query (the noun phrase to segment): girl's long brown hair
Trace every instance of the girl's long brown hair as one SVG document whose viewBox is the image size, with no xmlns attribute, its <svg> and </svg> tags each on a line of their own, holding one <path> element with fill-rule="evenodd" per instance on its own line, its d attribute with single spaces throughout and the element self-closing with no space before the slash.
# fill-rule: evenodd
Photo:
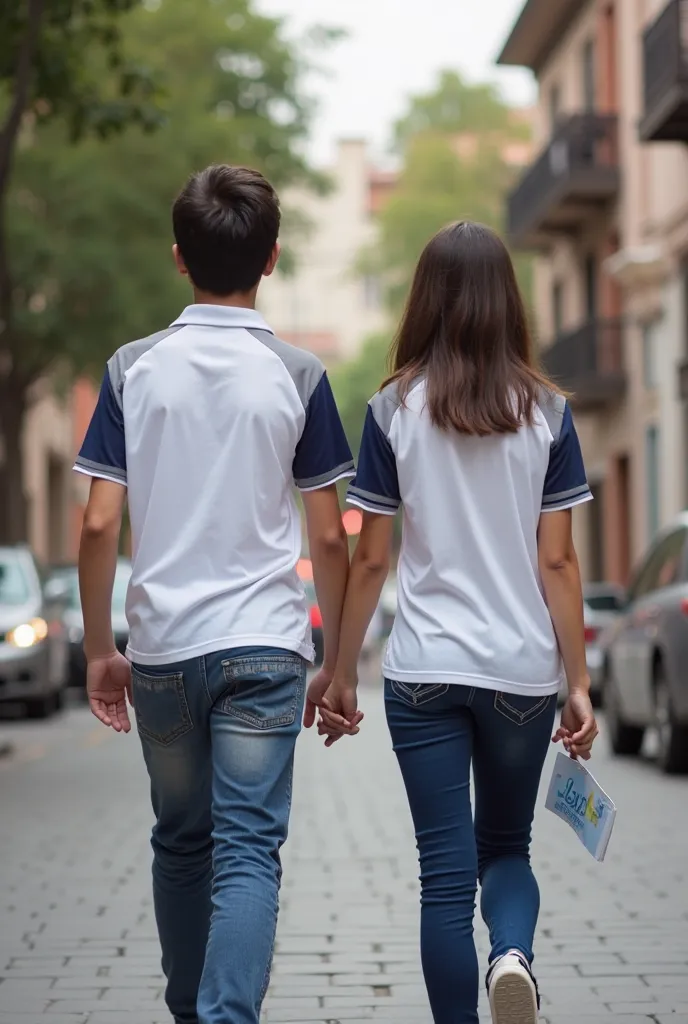
<svg viewBox="0 0 688 1024">
<path fill-rule="evenodd" d="M 432 421 L 437 427 L 475 436 L 516 432 L 523 423 L 531 423 L 539 392 L 543 387 L 557 391 L 536 365 L 524 306 L 510 256 L 501 239 L 487 227 L 466 220 L 445 227 L 428 243 L 419 260 L 406 308 L 391 350 L 392 376 L 384 383 L 397 382 L 402 403 L 419 377 L 425 378 L 427 407 Z"/>
</svg>

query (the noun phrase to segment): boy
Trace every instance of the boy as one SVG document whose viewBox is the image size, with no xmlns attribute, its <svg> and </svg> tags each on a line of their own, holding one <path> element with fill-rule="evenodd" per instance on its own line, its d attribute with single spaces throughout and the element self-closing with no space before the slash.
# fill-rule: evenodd
<svg viewBox="0 0 688 1024">
<path fill-rule="evenodd" d="M 301 725 L 307 662 L 314 660 L 307 609 L 296 567 L 301 545 L 300 521 L 293 495 L 294 482 L 302 494 L 325 639 L 325 665 L 308 693 L 317 702 L 328 687 L 337 655 L 338 634 L 349 556 L 334 482 L 353 473 L 353 462 L 324 369 L 314 356 L 278 340 L 254 307 L 260 279 L 272 273 L 278 260 L 279 203 L 273 188 L 257 171 L 218 165 L 192 176 L 173 206 L 174 261 L 193 286 L 194 301 L 168 329 L 120 348 L 108 363 L 97 406 L 75 468 L 93 479 L 84 521 L 79 562 L 90 706 L 101 723 L 128 733 L 127 692 L 133 700 L 157 818 L 152 837 L 154 901 L 167 981 L 166 999 L 176 1024 L 257 1024 L 269 976 L 277 914 L 281 846 L 287 836 L 294 746 Z M 126 609 L 131 632 L 127 660 L 115 651 L 110 620 L 111 595 L 125 495 L 128 501 L 135 556 Z M 312 724 L 315 706 L 308 700 L 305 724 Z"/>
</svg>

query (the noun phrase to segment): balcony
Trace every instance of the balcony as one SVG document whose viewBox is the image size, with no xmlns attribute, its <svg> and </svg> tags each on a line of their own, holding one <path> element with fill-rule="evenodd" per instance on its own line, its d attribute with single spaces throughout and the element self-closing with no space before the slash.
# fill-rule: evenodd
<svg viewBox="0 0 688 1024">
<path fill-rule="evenodd" d="M 548 249 L 556 235 L 575 235 L 588 223 L 600 214 L 618 192 L 620 179 L 617 154 L 617 121 L 615 115 L 576 114 L 561 124 L 548 145 L 508 197 L 508 232 L 514 247 L 526 249 Z"/>
<path fill-rule="evenodd" d="M 626 386 L 626 378 L 623 359 L 623 325 L 621 319 L 591 321 L 572 331 L 560 335 L 552 345 L 541 352 L 541 362 L 546 373 L 564 390 L 571 394 L 571 401 L 575 408 L 585 411 L 593 411 L 613 405 L 623 396 Z"/>
<path fill-rule="evenodd" d="M 639 133 L 642 141 L 679 141 L 688 142 L 688 0 L 671 0 L 657 19 L 646 31 L 643 38 L 644 76 L 644 113 L 640 123 Z"/>
</svg>

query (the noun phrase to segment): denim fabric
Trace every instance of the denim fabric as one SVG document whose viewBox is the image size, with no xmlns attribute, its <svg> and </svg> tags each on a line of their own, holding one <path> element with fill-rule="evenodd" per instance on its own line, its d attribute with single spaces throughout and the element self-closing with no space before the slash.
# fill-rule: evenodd
<svg viewBox="0 0 688 1024">
<path fill-rule="evenodd" d="M 177 1024 L 257 1024 L 269 978 L 277 916 L 281 872 L 279 850 L 286 838 L 290 808 L 294 748 L 301 726 L 307 665 L 300 656 L 280 649 L 245 648 L 229 650 L 168 666 L 132 666 L 133 690 L 137 723 L 151 783 L 152 803 L 157 820 L 152 835 L 154 901 L 167 986 L 166 1001 Z"/>
<path fill-rule="evenodd" d="M 534 810 L 544 761 L 552 733 L 557 696 L 525 697 L 456 685 L 418 685 L 385 681 L 385 701 L 388 722 L 407 793 L 415 827 L 421 870 L 421 959 L 435 1024 L 477 1024 L 479 970 L 473 935 L 473 920 L 478 879 L 481 884 L 481 911 L 490 933 L 492 959 L 517 948 L 532 962 L 534 933 L 539 911 L 539 890 L 530 866 L 529 851 Z M 475 823 L 472 817 L 470 789 L 471 763 L 475 780 Z"/>
</svg>

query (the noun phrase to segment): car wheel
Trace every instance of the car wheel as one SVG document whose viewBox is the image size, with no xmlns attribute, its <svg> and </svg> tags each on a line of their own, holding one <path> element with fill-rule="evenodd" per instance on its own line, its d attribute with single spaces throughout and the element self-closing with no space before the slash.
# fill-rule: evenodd
<svg viewBox="0 0 688 1024">
<path fill-rule="evenodd" d="M 655 721 L 658 740 L 657 763 L 664 773 L 688 773 L 688 728 L 676 724 L 671 694 L 663 662 L 658 662 L 655 667 L 654 676 L 654 699 Z"/>
<path fill-rule="evenodd" d="M 608 676 L 603 689 L 603 699 L 606 721 L 609 733 L 611 747 L 614 754 L 625 756 L 633 756 L 638 755 L 642 746 L 645 730 L 641 727 L 629 725 L 623 720 L 616 684 L 614 679 Z"/>
</svg>

